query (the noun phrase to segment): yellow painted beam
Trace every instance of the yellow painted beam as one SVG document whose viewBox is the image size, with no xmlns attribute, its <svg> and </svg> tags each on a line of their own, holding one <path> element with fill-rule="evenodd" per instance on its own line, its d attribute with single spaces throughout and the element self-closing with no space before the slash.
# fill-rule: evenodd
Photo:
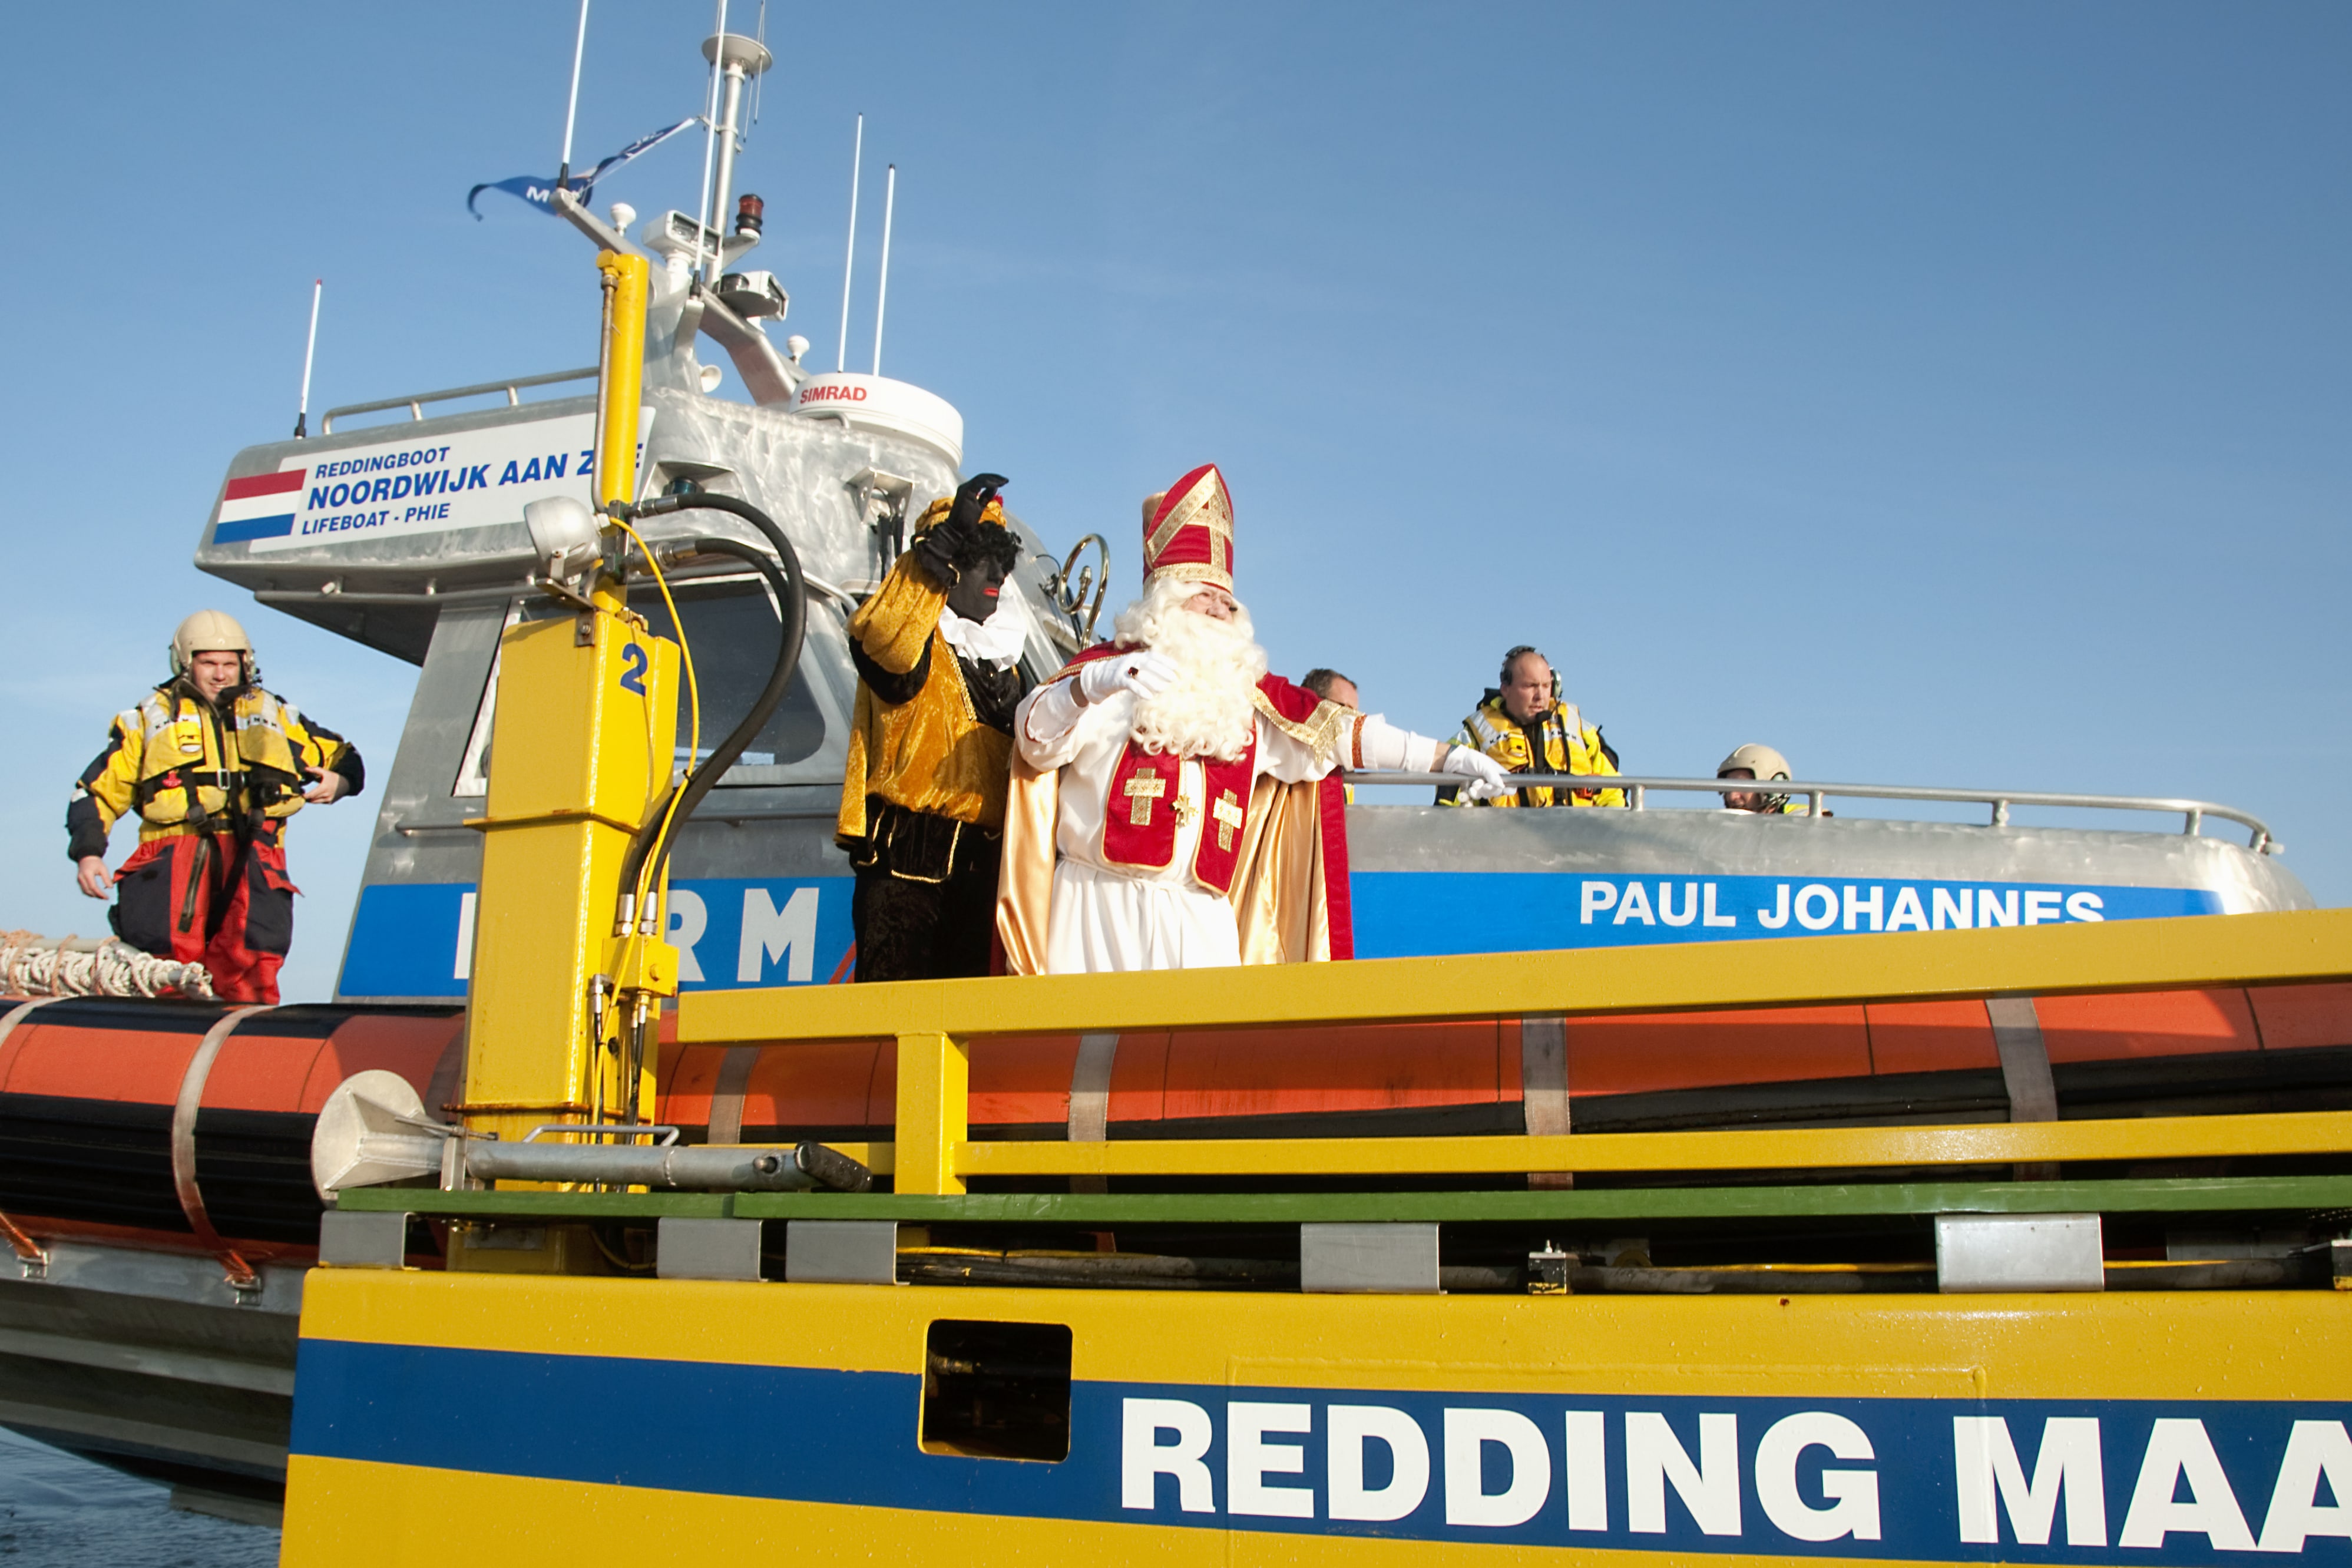
<svg viewBox="0 0 2352 1568">
<path fill-rule="evenodd" d="M 1313 1024 L 1549 1012 L 1579 1015 L 1820 1003 L 2232 985 L 2352 976 L 2352 909 L 1921 933 L 1898 933 L 1251 967 L 1215 971 L 975 979 L 690 993 L 680 1004 L 678 1038 L 685 1043 L 822 1040 L 944 1031 L 958 1036 Z"/>
<path fill-rule="evenodd" d="M 940 1032 L 901 1034 L 898 1046 L 894 1190 L 903 1194 L 962 1194 L 966 1186 L 951 1160 L 955 1149 L 968 1146 L 969 1051 L 963 1041 Z"/>
<path fill-rule="evenodd" d="M 1568 1171 L 1588 1173 L 1997 1164 L 2017 1162 L 2158 1159 L 2323 1153 L 2352 1150 L 2352 1112 L 2314 1112 L 1968 1125 L 1510 1136 L 1080 1142 L 961 1142 L 952 1151 L 956 1176 L 1168 1175 L 1172 1176 L 1423 1175 Z M 898 1151 L 902 1160 L 912 1145 L 902 1121 Z M 902 1166 L 898 1190 L 908 1192 Z"/>
</svg>

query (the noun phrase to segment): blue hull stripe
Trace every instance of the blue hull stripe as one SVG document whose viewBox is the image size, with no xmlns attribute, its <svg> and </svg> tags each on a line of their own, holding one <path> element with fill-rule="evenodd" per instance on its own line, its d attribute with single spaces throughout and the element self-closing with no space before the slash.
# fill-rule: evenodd
<svg viewBox="0 0 2352 1568">
<path fill-rule="evenodd" d="M 2168 917 L 2220 913 L 2220 898 L 2207 889 L 1919 880 L 1494 872 L 1357 872 L 1350 878 L 1357 955 L 1362 959 L 1610 946 Z M 670 935 L 688 962 L 681 980 L 688 991 L 828 983 L 840 972 L 851 941 L 851 878 L 682 879 L 674 885 Z M 471 883 L 379 883 L 362 889 L 337 994 L 345 997 L 463 997 L 466 925 L 462 911 Z"/>
<path fill-rule="evenodd" d="M 2206 1563 L 2237 1557 L 2259 1537 L 2275 1552 L 2344 1556 L 2352 1525 L 2352 1457 L 2342 1427 L 2352 1404 L 1619 1396 L 1074 1383 L 1070 1458 L 1050 1464 L 925 1453 L 918 1443 L 922 1382 L 917 1374 L 509 1352 L 306 1339 L 301 1345 L 291 1450 L 299 1455 L 711 1494 L 955 1513 L 1673 1553 L 1756 1553 L 1951 1562 Z M 1333 1410 L 1377 1405 L 1389 1431 L 1426 1452 L 1418 1503 L 1391 1522 L 1331 1520 L 1335 1484 L 1377 1493 L 1398 1481 L 1391 1438 L 1357 1439 L 1360 1465 L 1330 1466 Z M 1972 1528 L 1961 1426 L 1997 1416 L 2015 1480 L 2076 1488 L 2070 1502 L 2036 1483 L 2049 1545 L 2018 1545 L 2014 1510 L 2032 1500 L 1981 1465 Z M 1812 1541 L 1823 1517 L 1866 1525 L 1866 1536 Z M 2276 1492 L 2299 1542 L 2270 1532 Z M 1232 1464 L 1237 1429 L 1257 1468 Z M 1988 1507 L 1998 1516 L 1998 1542 L 1982 1539 Z M 2160 1544 L 2126 1542 L 2160 1524 Z M 2068 1461 L 2037 1464 L 2045 1441 Z"/>
</svg>

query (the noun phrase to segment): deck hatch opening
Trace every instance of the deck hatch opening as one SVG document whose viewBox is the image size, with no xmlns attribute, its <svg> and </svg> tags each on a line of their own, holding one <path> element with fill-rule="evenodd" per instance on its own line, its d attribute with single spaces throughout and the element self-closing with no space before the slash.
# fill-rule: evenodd
<svg viewBox="0 0 2352 1568">
<path fill-rule="evenodd" d="M 1066 1458 L 1070 1445 L 1072 1331 L 1061 1324 L 944 1320 L 933 1321 L 928 1328 L 919 1445 L 928 1453 L 1053 1462 Z"/>
</svg>

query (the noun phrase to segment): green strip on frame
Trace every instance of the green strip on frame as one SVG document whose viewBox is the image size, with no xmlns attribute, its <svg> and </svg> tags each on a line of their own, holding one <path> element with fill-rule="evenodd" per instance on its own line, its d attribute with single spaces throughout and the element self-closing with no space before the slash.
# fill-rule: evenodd
<svg viewBox="0 0 2352 1568">
<path fill-rule="evenodd" d="M 547 1192 L 446 1192 L 401 1186 L 356 1189 L 341 1194 L 337 1206 L 350 1212 L 400 1211 L 437 1217 L 499 1217 L 546 1221 L 647 1218 L 664 1216 L 1097 1225 L 1433 1221 L 1452 1223 L 1843 1217 L 1976 1213 L 2100 1212 L 2107 1214 L 2339 1209 L 2352 1207 L 2352 1175 L 2069 1181 L 1518 1191 L 1295 1194 L 980 1194 L 938 1195 L 813 1192 L 762 1194 L 601 1194 Z"/>
</svg>

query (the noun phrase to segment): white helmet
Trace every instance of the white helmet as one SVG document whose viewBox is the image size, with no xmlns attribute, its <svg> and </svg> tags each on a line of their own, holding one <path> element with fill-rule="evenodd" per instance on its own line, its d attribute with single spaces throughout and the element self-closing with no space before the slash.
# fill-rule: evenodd
<svg viewBox="0 0 2352 1568">
<path fill-rule="evenodd" d="M 194 656 L 200 652 L 235 651 L 241 655 L 245 681 L 249 684 L 258 680 L 257 667 L 251 643 L 240 623 L 224 612 L 205 608 L 190 615 L 179 625 L 170 646 L 171 668 L 175 676 L 184 678 L 190 671 Z"/>
<path fill-rule="evenodd" d="M 1758 743 L 1748 743 L 1738 747 L 1719 764 L 1717 776 L 1720 778 L 1736 769 L 1747 769 L 1757 781 L 1774 781 L 1790 780 L 1793 776 L 1790 765 L 1784 756 L 1773 748 Z"/>
<path fill-rule="evenodd" d="M 1759 743 L 1748 743 L 1736 748 L 1717 767 L 1718 780 L 1735 770 L 1746 770 L 1758 782 L 1791 780 L 1792 773 L 1785 757 L 1775 749 Z M 1763 810 L 1777 813 L 1787 807 L 1789 797 L 1785 793 L 1765 793 L 1763 796 Z"/>
</svg>

